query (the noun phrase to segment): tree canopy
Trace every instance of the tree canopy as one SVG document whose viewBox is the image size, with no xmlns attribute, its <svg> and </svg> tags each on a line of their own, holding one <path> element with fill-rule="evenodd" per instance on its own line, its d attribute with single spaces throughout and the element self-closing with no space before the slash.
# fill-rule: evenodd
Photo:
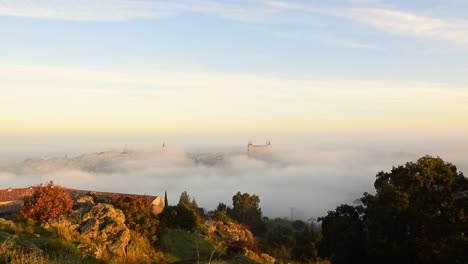
<svg viewBox="0 0 468 264">
<path fill-rule="evenodd" d="M 139 197 L 121 196 L 117 197 L 112 197 L 109 202 L 115 207 L 122 210 L 125 215 L 125 222 L 127 226 L 131 229 L 148 238 L 148 239 L 154 246 L 156 243 L 159 230 L 158 229 L 159 222 L 155 216 L 151 212 L 150 208 L 143 198 Z"/>
<path fill-rule="evenodd" d="M 72 208 L 74 203 L 70 196 L 69 191 L 60 186 L 55 186 L 51 180 L 45 185 L 41 184 L 34 187 L 34 191 L 32 195 L 24 199 L 24 203 L 18 216 L 19 218 L 24 219 L 31 218 L 35 220 L 47 220 L 56 218 L 63 215 L 67 215 L 73 212 Z"/>
<path fill-rule="evenodd" d="M 464 233 L 468 230 L 466 214 L 467 196 L 462 194 L 468 189 L 467 180 L 461 172 L 453 165 L 444 161 L 438 157 L 424 156 L 416 162 L 410 162 L 394 168 L 389 172 L 378 172 L 375 183 L 376 195 L 367 194 L 361 199 L 366 209 L 365 216 L 368 227 L 371 253 L 379 259 L 384 258 L 390 261 L 393 258 L 403 258 L 413 262 L 423 262 L 456 263 L 457 259 L 453 259 L 453 250 L 457 250 L 458 246 L 464 244 L 468 249 L 467 239 Z"/>
<path fill-rule="evenodd" d="M 460 171 L 453 165 L 444 161 L 438 157 L 425 156 L 414 162 L 409 162 L 394 168 L 389 172 L 379 172 L 376 177 L 375 184 L 376 194 L 367 193 L 361 198 L 362 206 L 342 205 L 321 219 L 323 236 L 322 253 L 331 256 L 335 263 L 340 263 L 341 255 L 345 256 L 351 254 L 345 251 L 358 244 L 365 245 L 367 260 L 372 263 L 468 263 L 466 251 L 468 247 L 468 239 L 466 235 L 468 224 L 466 213 L 468 209 L 468 181 Z"/>
<path fill-rule="evenodd" d="M 232 198 L 233 203 L 233 207 L 229 212 L 230 216 L 241 223 L 245 224 L 251 228 L 252 232 L 257 234 L 264 232 L 265 227 L 262 218 L 262 213 L 261 209 L 259 205 L 260 201 L 259 197 L 256 195 L 251 195 L 247 193 L 242 194 L 238 191 Z"/>
</svg>

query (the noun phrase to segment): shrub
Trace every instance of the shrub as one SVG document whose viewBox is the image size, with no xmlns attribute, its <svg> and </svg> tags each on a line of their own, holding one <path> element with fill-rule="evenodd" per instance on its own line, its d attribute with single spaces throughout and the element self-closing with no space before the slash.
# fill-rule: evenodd
<svg viewBox="0 0 468 264">
<path fill-rule="evenodd" d="M 186 230 L 192 230 L 200 225 L 200 218 L 195 210 L 184 205 L 178 205 L 176 206 L 170 206 L 166 207 L 162 213 L 158 215 L 161 222 L 165 227 L 172 228 L 180 228 Z"/>
<path fill-rule="evenodd" d="M 247 252 L 249 245 L 247 241 L 239 240 L 237 241 L 233 241 L 228 244 L 227 247 L 226 253 L 229 254 L 244 254 Z"/>
<path fill-rule="evenodd" d="M 18 216 L 19 219 L 31 219 L 44 221 L 45 220 L 58 218 L 59 216 L 72 214 L 73 201 L 70 197 L 69 191 L 62 187 L 54 185 L 52 181 L 51 181 L 45 185 L 41 184 L 35 187 L 32 196 L 27 197 L 24 199 L 24 203 Z"/>
<path fill-rule="evenodd" d="M 135 231 L 148 239 L 153 246 L 155 246 L 157 241 L 157 235 L 159 222 L 155 216 L 151 212 L 150 207 L 143 198 L 139 197 L 120 196 L 118 197 L 112 197 L 109 202 L 116 208 L 121 209 L 125 216 L 125 224 L 131 229 Z"/>
<path fill-rule="evenodd" d="M 215 211 L 213 214 L 212 218 L 217 221 L 220 221 L 224 223 L 225 224 L 232 222 L 232 219 L 223 211 Z"/>
</svg>

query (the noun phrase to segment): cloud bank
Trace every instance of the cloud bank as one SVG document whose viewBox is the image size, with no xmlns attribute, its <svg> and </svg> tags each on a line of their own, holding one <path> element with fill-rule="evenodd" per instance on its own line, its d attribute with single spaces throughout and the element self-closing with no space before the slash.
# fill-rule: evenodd
<svg viewBox="0 0 468 264">
<path fill-rule="evenodd" d="M 161 195 L 167 190 L 170 204 L 177 203 L 180 193 L 185 190 L 197 198 L 199 205 L 212 210 L 218 202 L 231 203 L 231 198 L 237 191 L 246 192 L 259 195 L 264 214 L 271 217 L 289 217 L 290 208 L 294 208 L 295 218 L 307 219 L 311 217 L 318 217 L 342 203 L 351 203 L 365 192 L 372 192 L 375 173 L 381 170 L 388 170 L 394 165 L 419 158 L 418 154 L 373 152 L 372 151 L 317 149 L 312 151 L 277 149 L 269 156 L 253 157 L 240 152 L 206 153 L 187 153 L 180 150 L 168 149 L 164 152 L 158 151 L 141 151 L 119 150 L 79 155 L 75 157 L 46 157 L 31 159 L 0 169 L 0 178 L 3 183 L 1 188 L 28 186 L 51 180 L 58 184 L 77 189 Z"/>
</svg>

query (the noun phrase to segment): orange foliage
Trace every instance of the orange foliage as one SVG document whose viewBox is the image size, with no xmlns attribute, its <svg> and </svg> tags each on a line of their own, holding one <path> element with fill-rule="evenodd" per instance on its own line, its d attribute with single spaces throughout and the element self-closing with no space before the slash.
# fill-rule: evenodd
<svg viewBox="0 0 468 264">
<path fill-rule="evenodd" d="M 28 219 L 43 220 L 54 219 L 60 216 L 72 213 L 73 201 L 70 197 L 70 193 L 64 187 L 53 185 L 52 180 L 46 185 L 41 184 L 33 188 L 34 192 L 31 196 L 24 198 L 24 203 L 19 214 L 19 219 Z"/>
</svg>

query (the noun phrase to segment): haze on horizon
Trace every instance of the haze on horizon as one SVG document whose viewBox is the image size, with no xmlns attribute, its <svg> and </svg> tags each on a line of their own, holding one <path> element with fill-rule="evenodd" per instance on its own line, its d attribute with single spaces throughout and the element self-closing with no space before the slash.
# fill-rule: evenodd
<svg viewBox="0 0 468 264">
<path fill-rule="evenodd" d="M 203 196 L 203 187 L 193 187 L 193 195 L 209 205 L 232 196 L 228 187 L 237 185 L 255 193 L 249 186 L 273 179 L 272 184 L 258 187 L 268 208 L 278 201 L 274 193 L 281 193 L 284 208 L 303 201 L 320 200 L 320 184 L 328 186 L 330 209 L 339 202 L 348 202 L 371 188 L 375 173 L 427 154 L 438 155 L 467 172 L 468 119 L 468 3 L 464 1 L 390 1 L 368 0 L 304 1 L 251 0 L 229 1 L 199 0 L 163 1 L 159 0 L 51 1 L 2 0 L 0 6 L 0 169 L 30 158 L 73 156 L 122 148 L 126 145 L 144 151 L 157 149 L 165 141 L 184 152 L 197 153 L 242 152 L 248 139 L 261 143 L 268 140 L 279 150 L 279 160 L 289 160 L 286 166 L 274 173 L 276 164 L 251 162 L 235 157 L 236 166 L 223 169 L 174 166 L 175 174 L 190 181 L 163 182 L 181 192 L 185 187 L 207 184 L 203 179 L 211 179 L 220 186 L 220 196 Z M 69 183 L 79 185 L 81 175 L 85 184 L 119 190 L 125 186 L 115 182 L 115 173 L 101 175 L 104 180 L 86 181 L 99 178 L 90 171 L 91 179 L 77 173 Z M 1 169 L 2 189 L 20 183 L 30 183 L 21 179 L 24 175 Z M 155 168 L 148 165 L 131 172 L 150 177 L 141 171 Z M 294 196 L 295 189 L 305 185 L 311 189 Z M 325 207 L 312 212 L 303 202 L 306 214 L 319 214 Z M 165 187 L 152 180 L 150 186 L 162 191 Z M 140 192 L 147 192 L 142 184 L 131 189 Z M 119 174 L 122 181 L 133 176 Z M 283 212 L 270 210 L 276 216 Z M 202 178 L 192 177 L 193 172 Z"/>
</svg>

